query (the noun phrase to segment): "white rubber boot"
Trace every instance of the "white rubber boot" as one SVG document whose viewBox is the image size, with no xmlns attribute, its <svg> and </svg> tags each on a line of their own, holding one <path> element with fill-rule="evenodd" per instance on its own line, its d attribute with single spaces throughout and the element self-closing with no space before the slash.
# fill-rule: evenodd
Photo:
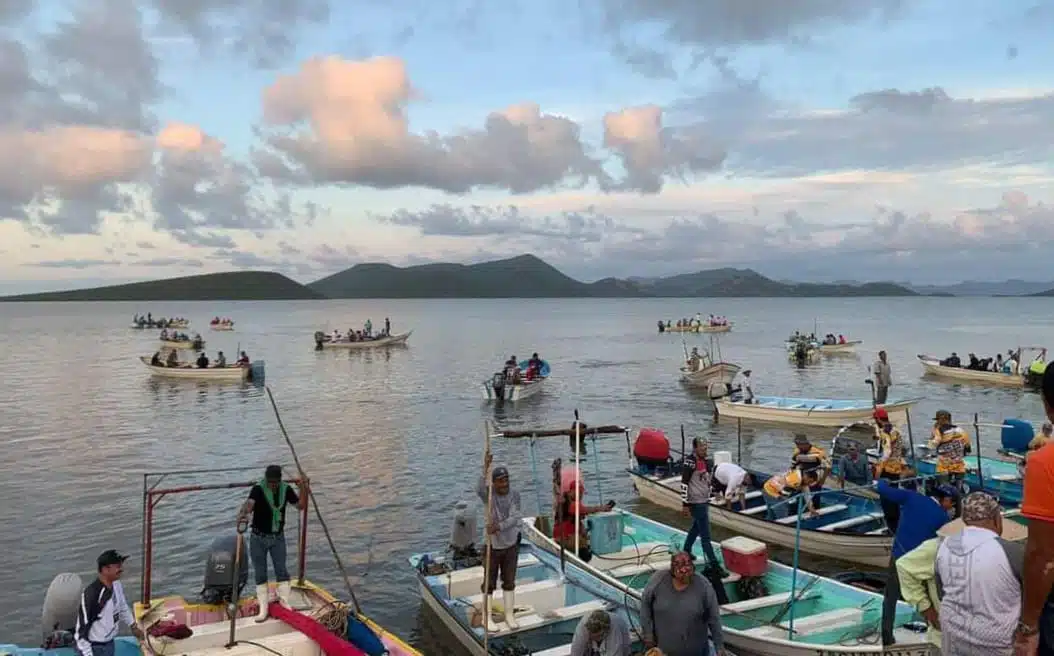
<svg viewBox="0 0 1054 656">
<path fill-rule="evenodd" d="M 505 622 L 512 629 L 518 628 L 518 625 L 515 619 L 515 591 L 505 590 L 503 593 L 503 598 Z"/>
<path fill-rule="evenodd" d="M 259 608 L 258 613 L 255 618 L 255 621 L 259 623 L 265 621 L 268 617 L 269 595 L 269 586 L 266 584 L 256 585 L 256 595 Z"/>
<path fill-rule="evenodd" d="M 279 582 L 277 586 L 278 600 L 281 605 L 287 609 L 291 609 L 290 598 L 291 600 L 291 584 L 288 580 L 287 581 Z"/>
</svg>

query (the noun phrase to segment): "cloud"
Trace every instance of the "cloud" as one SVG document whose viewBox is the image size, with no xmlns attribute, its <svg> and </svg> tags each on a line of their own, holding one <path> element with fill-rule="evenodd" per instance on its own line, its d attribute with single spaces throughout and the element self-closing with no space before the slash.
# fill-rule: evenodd
<svg viewBox="0 0 1054 656">
<path fill-rule="evenodd" d="M 593 212 L 566 212 L 554 217 L 549 216 L 538 218 L 525 214 L 516 206 L 485 207 L 473 206 L 465 208 L 445 204 L 432 206 L 422 211 L 414 212 L 403 210 L 384 216 L 375 216 L 375 220 L 392 225 L 416 228 L 424 236 L 475 237 L 524 237 L 546 239 L 567 239 L 579 242 L 599 242 L 607 236 L 622 231 L 632 230 L 620 224 L 610 217 L 599 215 Z"/>
<path fill-rule="evenodd" d="M 61 260 L 56 260 L 42 261 L 31 263 L 30 266 L 49 268 L 84 269 L 115 266 L 121 266 L 121 262 L 114 260 L 88 259 L 65 259 Z"/>
<path fill-rule="evenodd" d="M 204 260 L 194 258 L 169 257 L 163 257 L 144 260 L 140 260 L 134 263 L 136 266 L 147 267 L 165 267 L 188 268 L 201 268 L 205 266 Z"/>
<path fill-rule="evenodd" d="M 148 241 L 136 241 L 136 247 L 142 249 L 147 250 L 156 249 L 156 246 L 152 242 Z"/>
</svg>

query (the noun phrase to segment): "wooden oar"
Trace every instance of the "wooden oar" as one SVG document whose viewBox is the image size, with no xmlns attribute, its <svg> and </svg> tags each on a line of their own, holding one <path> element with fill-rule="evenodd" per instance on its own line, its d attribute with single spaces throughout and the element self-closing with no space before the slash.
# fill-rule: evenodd
<svg viewBox="0 0 1054 656">
<path fill-rule="evenodd" d="M 487 493 L 485 523 L 485 546 L 483 600 L 484 652 L 489 654 L 490 595 L 489 582 L 491 565 L 492 537 L 490 531 L 490 525 L 492 521 L 493 495 L 493 485 L 490 479 L 491 463 L 490 439 L 491 435 L 488 422 L 484 421 L 485 446 L 483 464 L 483 471 L 484 481 L 487 486 Z"/>
</svg>

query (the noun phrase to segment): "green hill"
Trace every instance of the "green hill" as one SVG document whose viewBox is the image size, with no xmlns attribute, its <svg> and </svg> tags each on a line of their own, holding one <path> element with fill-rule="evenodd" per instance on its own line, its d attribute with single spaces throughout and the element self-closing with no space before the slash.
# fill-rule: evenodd
<svg viewBox="0 0 1054 656">
<path fill-rule="evenodd" d="M 438 263 L 401 268 L 386 264 L 359 264 L 341 272 L 309 284 L 309 288 L 331 298 L 558 298 L 642 296 L 640 290 L 630 282 L 608 279 L 589 284 L 574 280 L 533 255 L 524 255 L 513 258 L 471 265 Z"/>
<path fill-rule="evenodd" d="M 0 297 L 0 301 L 184 301 L 243 300 L 298 300 L 321 299 L 322 295 L 279 273 L 270 272 L 240 271 L 198 275 L 85 289 Z"/>
<path fill-rule="evenodd" d="M 917 292 L 897 284 L 882 282 L 858 284 L 789 283 L 772 280 L 750 269 L 723 268 L 637 282 L 637 286 L 647 295 L 663 297 L 844 297 L 907 296 L 918 296 Z"/>
</svg>

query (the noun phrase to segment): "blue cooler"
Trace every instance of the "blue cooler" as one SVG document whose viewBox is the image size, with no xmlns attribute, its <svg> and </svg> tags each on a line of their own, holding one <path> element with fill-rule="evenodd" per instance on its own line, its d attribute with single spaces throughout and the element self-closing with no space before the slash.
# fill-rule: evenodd
<svg viewBox="0 0 1054 656">
<path fill-rule="evenodd" d="M 1029 443 L 1034 437 L 1035 433 L 1031 423 L 1023 420 L 1015 419 L 1004 419 L 1001 434 L 1001 440 L 1002 448 L 1006 451 L 1020 453 L 1027 452 Z"/>
<path fill-rule="evenodd" d="M 622 550 L 622 538 L 625 520 L 621 512 L 602 512 L 591 515 L 587 520 L 591 551 L 595 554 L 602 555 L 616 553 Z"/>
</svg>

